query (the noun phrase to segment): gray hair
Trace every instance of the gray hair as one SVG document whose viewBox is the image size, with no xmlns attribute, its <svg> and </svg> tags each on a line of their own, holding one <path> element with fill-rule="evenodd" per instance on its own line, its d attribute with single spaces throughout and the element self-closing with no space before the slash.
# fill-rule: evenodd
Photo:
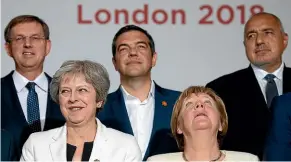
<svg viewBox="0 0 291 162">
<path fill-rule="evenodd" d="M 61 82 L 65 75 L 70 74 L 74 75 L 79 74 L 83 74 L 87 83 L 90 83 L 94 88 L 96 92 L 96 101 L 104 101 L 102 106 L 103 106 L 106 100 L 106 99 L 110 85 L 110 81 L 108 73 L 104 66 L 96 62 L 91 61 L 87 60 L 82 61 L 78 60 L 70 60 L 64 62 L 54 75 L 50 84 L 50 93 L 52 100 L 59 104 L 59 90 Z"/>
</svg>

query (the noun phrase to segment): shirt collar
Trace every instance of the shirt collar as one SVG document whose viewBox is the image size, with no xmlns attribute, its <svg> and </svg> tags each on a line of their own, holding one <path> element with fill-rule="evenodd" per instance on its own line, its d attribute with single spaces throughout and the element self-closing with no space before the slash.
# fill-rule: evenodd
<svg viewBox="0 0 291 162">
<path fill-rule="evenodd" d="M 15 84 L 15 85 L 17 92 L 18 93 L 24 89 L 27 84 L 27 83 L 31 81 L 29 80 L 20 74 L 19 72 L 15 71 L 14 72 L 12 76 Z M 35 82 L 38 87 L 45 92 L 49 91 L 48 90 L 48 82 L 47 78 L 44 73 L 43 71 L 35 80 L 34 80 L 30 82 Z"/>
<path fill-rule="evenodd" d="M 251 65 L 252 69 L 253 68 L 255 75 L 256 76 L 258 80 L 263 80 L 266 75 L 269 74 L 270 74 L 270 73 L 269 73 L 262 69 L 252 64 Z M 272 73 L 271 74 L 272 74 L 276 76 L 277 79 L 282 80 L 283 74 L 284 64 L 283 61 L 279 68 Z"/>
<path fill-rule="evenodd" d="M 124 100 L 132 98 L 136 98 L 136 97 L 128 93 L 122 85 L 121 84 L 121 88 L 120 88 L 122 92 L 124 99 Z M 155 92 L 154 94 L 155 91 L 155 85 L 153 81 L 151 81 L 151 86 L 150 91 L 148 95 L 148 98 L 151 97 L 155 98 L 154 97 Z"/>
</svg>

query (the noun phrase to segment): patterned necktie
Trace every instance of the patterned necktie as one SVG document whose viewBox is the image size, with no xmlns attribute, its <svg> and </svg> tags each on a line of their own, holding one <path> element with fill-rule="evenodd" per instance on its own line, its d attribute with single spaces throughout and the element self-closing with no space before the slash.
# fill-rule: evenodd
<svg viewBox="0 0 291 162">
<path fill-rule="evenodd" d="M 278 96 L 278 92 L 276 84 L 274 80 L 274 79 L 276 76 L 272 74 L 268 74 L 263 78 L 267 80 L 266 90 L 266 94 L 267 106 L 270 108 L 272 100 L 275 96 Z"/>
<path fill-rule="evenodd" d="M 39 106 L 38 98 L 37 94 L 35 90 L 35 83 L 33 82 L 29 82 L 26 86 L 29 92 L 28 94 L 27 101 L 27 108 L 28 122 L 29 126 L 32 130 L 32 132 L 36 132 L 41 131 L 40 117 Z"/>
</svg>

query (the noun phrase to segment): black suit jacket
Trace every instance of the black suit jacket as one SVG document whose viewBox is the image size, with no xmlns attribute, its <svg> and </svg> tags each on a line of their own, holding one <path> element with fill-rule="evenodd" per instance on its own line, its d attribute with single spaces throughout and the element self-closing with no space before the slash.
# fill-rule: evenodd
<svg viewBox="0 0 291 162">
<path fill-rule="evenodd" d="M 17 160 L 15 154 L 14 156 L 15 150 L 15 145 L 13 140 L 13 136 L 10 133 L 3 129 L 1 129 L 1 161 L 13 161 Z"/>
<path fill-rule="evenodd" d="M 253 70 L 250 65 L 249 67 L 221 77 L 207 84 L 206 86 L 211 88 L 221 97 L 225 104 L 228 116 L 229 125 L 228 130 L 222 145 L 221 149 L 239 151 L 248 152 L 259 156 L 260 160 L 262 157 L 266 135 L 270 118 L 270 111 L 268 108 L 262 92 Z M 291 68 L 284 67 L 283 74 L 283 93 L 291 92 Z"/>
<path fill-rule="evenodd" d="M 1 128 L 6 130 L 12 134 L 16 145 L 16 154 L 18 160 L 21 154 L 21 150 L 23 145 L 29 136 L 32 132 L 28 125 L 27 121 L 24 115 L 17 93 L 13 80 L 12 75 L 14 71 L 11 72 L 11 73 L 1 79 Z M 66 122 L 60 111 L 59 105 L 52 101 L 48 90 L 47 106 L 45 123 L 44 130 L 48 130 L 54 128 L 62 126 Z M 48 79 L 49 84 L 52 78 L 45 74 Z"/>
</svg>

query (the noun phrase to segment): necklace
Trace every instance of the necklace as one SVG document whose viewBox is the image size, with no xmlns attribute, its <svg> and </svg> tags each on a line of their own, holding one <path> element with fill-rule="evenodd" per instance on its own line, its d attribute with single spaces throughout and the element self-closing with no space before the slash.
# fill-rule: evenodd
<svg viewBox="0 0 291 162">
<path fill-rule="evenodd" d="M 210 162 L 214 162 L 220 159 L 222 155 L 222 154 L 221 150 L 219 155 L 216 159 L 210 160 Z M 189 161 L 186 157 L 184 152 L 182 154 L 184 162 L 185 161 Z"/>
</svg>

